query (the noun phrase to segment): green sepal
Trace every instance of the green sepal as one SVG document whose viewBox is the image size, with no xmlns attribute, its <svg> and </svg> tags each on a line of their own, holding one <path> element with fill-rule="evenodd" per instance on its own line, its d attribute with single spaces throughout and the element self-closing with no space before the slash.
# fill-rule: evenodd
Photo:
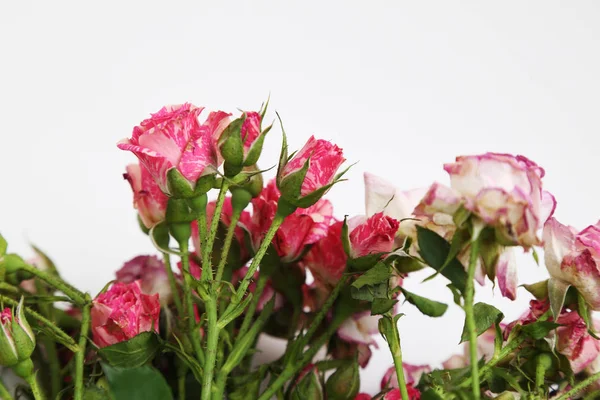
<svg viewBox="0 0 600 400">
<path fill-rule="evenodd" d="M 204 195 L 212 189 L 215 185 L 216 177 L 214 173 L 206 174 L 198 178 L 195 185 L 194 190 L 194 196 Z"/>
<path fill-rule="evenodd" d="M 570 284 L 556 279 L 550 278 L 548 281 L 548 296 L 553 317 L 556 320 L 560 314 L 564 305 L 568 290 L 571 285 Z"/>
<path fill-rule="evenodd" d="M 548 279 L 543 281 L 538 282 L 531 284 L 526 284 L 520 285 L 523 287 L 530 293 L 538 300 L 543 300 L 548 298 Z"/>
<path fill-rule="evenodd" d="M 276 184 L 279 188 L 280 184 L 280 179 L 283 170 L 287 164 L 288 160 L 288 150 L 287 137 L 283 125 L 281 118 L 278 113 L 276 113 L 278 120 L 279 120 L 282 132 L 282 145 L 278 165 L 276 177 Z"/>
<path fill-rule="evenodd" d="M 162 348 L 162 341 L 156 332 L 152 331 L 143 332 L 128 340 L 104 347 L 97 350 L 102 359 L 112 366 L 122 368 L 134 368 L 142 366 L 153 360 L 156 355 Z"/>
<path fill-rule="evenodd" d="M 192 197 L 194 194 L 194 188 L 190 182 L 177 170 L 177 168 L 173 167 L 167 171 L 167 187 L 169 192 L 172 197 L 177 198 L 183 198 Z"/>
<path fill-rule="evenodd" d="M 19 360 L 29 359 L 36 345 L 36 339 L 34 333 L 27 320 L 24 313 L 24 297 L 21 297 L 12 321 L 12 336 Z"/>
<path fill-rule="evenodd" d="M 585 299 L 581 294 L 582 293 L 577 292 L 577 296 L 578 304 L 577 311 L 580 316 L 584 321 L 588 330 L 588 333 L 593 337 L 598 340 L 600 340 L 600 338 L 596 335 L 594 326 L 591 314 L 591 311 Z"/>
<path fill-rule="evenodd" d="M 224 160 L 233 166 L 242 167 L 244 157 L 243 148 L 243 144 L 241 136 L 241 129 L 247 116 L 244 112 L 241 117 L 232 121 L 223 132 L 219 140 L 219 148 Z"/>
<path fill-rule="evenodd" d="M 357 360 L 352 360 L 352 361 L 345 363 L 334 372 L 328 379 L 326 383 L 326 396 L 328 400 L 353 400 L 358 393 L 360 386 L 359 366 Z"/>
<path fill-rule="evenodd" d="M 296 203 L 301 196 L 301 189 L 307 172 L 310 166 L 310 156 L 304 163 L 302 167 L 296 171 L 287 175 L 285 178 L 281 178 L 278 185 L 282 197 L 284 197 L 293 204 L 297 205 Z"/>
<path fill-rule="evenodd" d="M 290 400 L 304 400 L 308 399 L 315 400 L 324 400 L 323 387 L 319 374 L 313 369 L 305 374 L 299 382 L 291 387 L 287 398 Z M 326 399 L 330 399 L 329 395 Z"/>
<path fill-rule="evenodd" d="M 0 366 L 10 367 L 18 363 L 19 359 L 16 347 L 14 342 L 11 336 L 11 325 L 4 325 L 0 324 Z"/>
<path fill-rule="evenodd" d="M 272 124 L 261 132 L 259 136 L 257 137 L 248 150 L 243 162 L 243 166 L 250 166 L 255 164 L 259 160 L 263 147 L 265 138 L 267 133 L 271 130 L 273 125 Z"/>
</svg>

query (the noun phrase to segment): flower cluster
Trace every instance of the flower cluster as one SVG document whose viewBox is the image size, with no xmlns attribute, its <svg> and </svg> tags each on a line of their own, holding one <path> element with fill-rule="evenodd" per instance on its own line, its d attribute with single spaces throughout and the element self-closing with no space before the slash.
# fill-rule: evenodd
<svg viewBox="0 0 600 400">
<path fill-rule="evenodd" d="M 130 399 L 143 393 L 148 400 L 199 397 L 203 400 L 256 398 L 317 399 L 521 399 L 596 397 L 600 391 L 600 342 L 592 312 L 600 310 L 600 222 L 581 231 L 559 223 L 553 216 L 557 201 L 543 186 L 544 170 L 525 156 L 495 153 L 457 157 L 455 162 L 443 165 L 450 181 L 404 191 L 379 176 L 365 173 L 365 215 L 341 216 L 348 212 L 325 197 L 343 178 L 344 151 L 334 143 L 311 136 L 301 149 L 289 154 L 285 132 L 276 175 L 265 182 L 260 166 L 263 144 L 273 125 L 264 126 L 267 108 L 235 114 L 216 110 L 199 119 L 204 109 L 188 103 L 165 107 L 142 122 L 117 147 L 132 152 L 139 161 L 126 167 L 124 177 L 131 187 L 141 229 L 157 254 L 136 256 L 122 265 L 113 279 L 94 298 L 63 281 L 54 263 L 36 247 L 36 257 L 28 262 L 7 250 L 7 242 L 0 238 L 0 365 L 11 368 L 26 381 L 34 398 L 58 397 L 67 392 L 75 399 L 94 398 Z M 404 363 L 397 319 L 416 310 L 432 318 L 441 317 L 450 306 L 406 289 L 404 283 L 415 271 L 431 269 L 430 278 L 443 279 L 457 306 L 464 310 L 465 322 L 460 341 L 465 348 L 437 366 Z M 504 314 L 492 305 L 474 301 L 475 281 L 483 286 L 487 278 L 497 284 L 502 295 L 514 301 L 519 285 L 515 252 L 529 252 L 537 256 L 536 248 L 542 249 L 550 279 L 524 286 L 533 297 L 528 310 L 513 322 L 504 321 Z M 360 371 L 384 343 L 392 357 L 377 394 L 366 394 L 360 384 Z M 285 352 L 270 363 L 254 366 L 262 334 L 286 341 Z M 0 396 L 10 399 L 13 395 L 0 383 Z"/>
</svg>

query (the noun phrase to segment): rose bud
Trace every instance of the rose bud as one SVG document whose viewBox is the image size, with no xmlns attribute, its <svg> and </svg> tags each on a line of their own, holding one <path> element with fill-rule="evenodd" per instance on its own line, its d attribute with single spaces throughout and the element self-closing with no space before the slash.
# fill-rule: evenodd
<svg viewBox="0 0 600 400">
<path fill-rule="evenodd" d="M 322 383 L 318 370 L 313 364 L 310 364 L 302 370 L 299 374 L 294 385 L 291 389 L 289 398 L 292 400 L 300 400 L 311 399 L 320 400 L 324 399 Z"/>
<path fill-rule="evenodd" d="M 150 331 L 158 332 L 160 307 L 159 294 L 149 295 L 144 294 L 141 289 L 141 282 L 140 280 L 127 284 L 117 282 L 107 291 L 99 295 L 93 302 L 91 313 L 91 328 L 95 344 L 99 347 L 104 347 L 128 340 L 143 332 Z"/>
<path fill-rule="evenodd" d="M 123 140 L 117 144 L 120 149 L 131 151 L 135 154 L 165 194 L 176 197 L 189 197 L 193 196 L 196 184 L 201 177 L 214 174 L 220 162 L 216 146 L 216 141 L 229 122 L 228 114 L 221 112 L 214 112 L 210 114 L 204 124 L 199 123 L 198 116 L 203 109 L 186 103 L 182 105 L 166 106 L 134 128 L 131 138 Z"/>
<path fill-rule="evenodd" d="M 221 155 L 225 161 L 225 172 L 226 176 L 233 176 L 240 172 L 242 168 L 254 165 L 259 159 L 262 149 L 265 137 L 271 128 L 271 126 L 267 127 L 264 131 L 261 131 L 261 115 L 256 112 L 245 112 L 242 117 L 231 122 L 223 132 L 218 142 Z"/>
<path fill-rule="evenodd" d="M 351 361 L 340 367 L 329 377 L 326 383 L 326 392 L 328 400 L 352 400 L 358 393 L 360 386 L 360 379 L 358 367 L 358 362 Z"/>
<path fill-rule="evenodd" d="M 328 141 L 315 139 L 312 135 L 307 143 L 288 162 L 287 157 L 287 150 L 284 150 L 280 161 L 277 178 L 277 186 L 281 192 L 284 199 L 293 206 L 304 208 L 311 206 L 321 198 L 341 177 L 345 171 L 338 175 L 335 174 L 345 160 L 342 149 Z M 285 141 L 283 149 L 287 148 Z"/>
<path fill-rule="evenodd" d="M 553 286 L 565 291 L 570 286 L 574 286 L 584 298 L 591 308 L 597 311 L 600 310 L 600 222 L 593 226 L 589 226 L 579 233 L 574 228 L 563 225 L 552 217 L 545 225 L 543 233 L 545 264 L 550 275 L 549 288 Z"/>
<path fill-rule="evenodd" d="M 33 332 L 24 315 L 23 297 L 22 296 L 15 313 L 9 308 L 5 308 L 0 314 L 0 365 L 9 367 L 13 367 L 22 362 L 29 360 L 32 353 L 36 345 L 36 340 Z"/>
<path fill-rule="evenodd" d="M 133 193 L 133 201 L 134 207 L 138 212 L 143 225 L 148 229 L 161 222 L 165 219 L 166 210 L 168 198 L 161 190 L 145 167 L 135 164 L 129 164 L 126 169 L 127 172 L 122 176 L 130 183 Z"/>
<path fill-rule="evenodd" d="M 139 280 L 142 293 L 149 295 L 158 294 L 160 301 L 163 306 L 170 304 L 172 297 L 171 287 L 164 263 L 155 256 L 150 256 L 145 255 L 135 257 L 123 265 L 116 273 L 116 281 L 123 283 L 130 283 Z"/>
</svg>

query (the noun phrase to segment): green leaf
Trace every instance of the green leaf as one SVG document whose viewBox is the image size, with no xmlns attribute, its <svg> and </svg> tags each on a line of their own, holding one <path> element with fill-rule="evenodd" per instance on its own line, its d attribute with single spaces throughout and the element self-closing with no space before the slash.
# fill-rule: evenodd
<svg viewBox="0 0 600 400">
<path fill-rule="evenodd" d="M 352 286 L 359 289 L 366 285 L 374 285 L 386 282 L 389 280 L 391 272 L 391 267 L 382 262 L 378 262 L 374 267 L 370 269 L 353 282 Z"/>
<path fill-rule="evenodd" d="M 503 313 L 495 307 L 485 303 L 480 302 L 473 305 L 473 311 L 477 336 L 480 335 L 490 328 L 493 324 L 498 323 L 504 318 Z M 468 331 L 465 323 L 463 330 L 460 343 L 468 341 Z"/>
<path fill-rule="evenodd" d="M 407 301 L 415 306 L 425 315 L 432 317 L 439 317 L 443 315 L 446 311 L 448 307 L 446 304 L 439 302 L 420 296 L 408 291 L 400 286 L 400 289 L 405 297 Z"/>
<path fill-rule="evenodd" d="M 444 397 L 433 389 L 428 389 L 422 393 L 420 399 L 423 400 L 444 400 Z"/>
<path fill-rule="evenodd" d="M 343 248 L 347 256 L 350 257 L 351 245 L 350 246 L 349 235 L 349 229 L 347 223 L 347 214 L 344 218 L 344 219 L 341 231 L 341 237 Z"/>
<path fill-rule="evenodd" d="M 350 287 L 352 299 L 367 301 L 372 301 L 376 298 L 388 299 L 388 283 L 383 283 L 381 284 L 373 285 L 369 285 L 362 287 L 358 289 L 352 286 Z"/>
<path fill-rule="evenodd" d="M 379 315 L 384 314 L 391 310 L 398 300 L 392 299 L 388 299 L 374 298 L 371 307 L 371 315 Z"/>
<path fill-rule="evenodd" d="M 98 349 L 99 355 L 113 367 L 128 368 L 135 368 L 145 365 L 153 359 L 161 347 L 161 341 L 158 335 L 153 332 L 145 332 L 141 333 L 127 341 L 121 342 Z"/>
<path fill-rule="evenodd" d="M 527 291 L 533 295 L 536 299 L 541 300 L 548 298 L 548 279 L 543 281 L 538 282 L 531 284 L 526 284 L 522 285 Z"/>
<path fill-rule="evenodd" d="M 6 255 L 7 245 L 8 247 L 7 242 L 1 234 L 0 235 L 0 257 Z"/>
<path fill-rule="evenodd" d="M 438 271 L 444 276 L 451 281 L 454 286 L 462 292 L 464 292 L 467 275 L 463 266 L 456 258 L 452 259 L 442 271 L 446 259 L 450 251 L 450 244 L 443 238 L 436 233 L 428 229 L 417 226 L 417 237 L 420 250 L 420 254 L 423 259 L 429 266 Z"/>
<path fill-rule="evenodd" d="M 103 363 L 102 367 L 109 384 L 114 400 L 172 400 L 173 396 L 170 388 L 161 373 L 153 367 L 147 366 L 125 369 L 112 367 Z"/>
<path fill-rule="evenodd" d="M 522 326 L 521 331 L 528 336 L 536 340 L 544 338 L 552 331 L 561 325 L 554 322 L 546 321 L 538 321 L 533 323 Z"/>
</svg>

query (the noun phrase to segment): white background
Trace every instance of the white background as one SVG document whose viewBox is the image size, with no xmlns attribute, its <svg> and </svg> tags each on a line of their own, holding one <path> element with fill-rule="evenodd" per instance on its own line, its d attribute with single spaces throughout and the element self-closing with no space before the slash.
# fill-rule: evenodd
<svg viewBox="0 0 600 400">
<path fill-rule="evenodd" d="M 152 244 L 138 230 L 129 187 L 121 176 L 126 164 L 135 161 L 131 154 L 116 149 L 115 142 L 129 135 L 133 126 L 165 104 L 189 102 L 212 109 L 256 109 L 271 92 L 272 108 L 281 114 L 293 148 L 299 147 L 312 133 L 340 144 L 350 162 L 360 161 L 349 174 L 350 181 L 335 187 L 329 194 L 339 216 L 364 212 L 362 172 L 372 171 L 407 189 L 448 179 L 441 166 L 457 155 L 493 151 L 525 154 L 546 168 L 545 186 L 558 197 L 557 218 L 580 228 L 595 222 L 600 213 L 598 197 L 598 117 L 600 85 L 600 4 L 592 1 L 422 2 L 389 1 L 325 2 L 245 2 L 216 5 L 206 2 L 120 2 L 2 1 L 0 7 L 0 230 L 14 251 L 30 256 L 29 241 L 48 251 L 72 283 L 95 293 L 123 262 L 137 254 L 153 252 Z M 444 318 L 429 319 L 407 304 L 400 325 L 406 363 L 437 363 L 458 350 L 457 345 L 463 314 L 453 305 Z M 374 393 L 391 359 L 385 351 L 376 354 L 365 374 L 362 390 Z M 522 313 L 529 299 L 522 288 L 515 303 L 492 296 L 489 282 L 478 298 L 500 305 L 510 319 Z M 451 302 L 442 280 L 419 286 L 422 276 L 408 279 L 405 286 L 418 293 Z M 519 257 L 521 281 L 532 282 L 544 277 L 543 267 L 536 267 L 530 256 Z M 280 141 L 278 128 L 269 136 L 263 167 L 274 165 Z"/>
</svg>

